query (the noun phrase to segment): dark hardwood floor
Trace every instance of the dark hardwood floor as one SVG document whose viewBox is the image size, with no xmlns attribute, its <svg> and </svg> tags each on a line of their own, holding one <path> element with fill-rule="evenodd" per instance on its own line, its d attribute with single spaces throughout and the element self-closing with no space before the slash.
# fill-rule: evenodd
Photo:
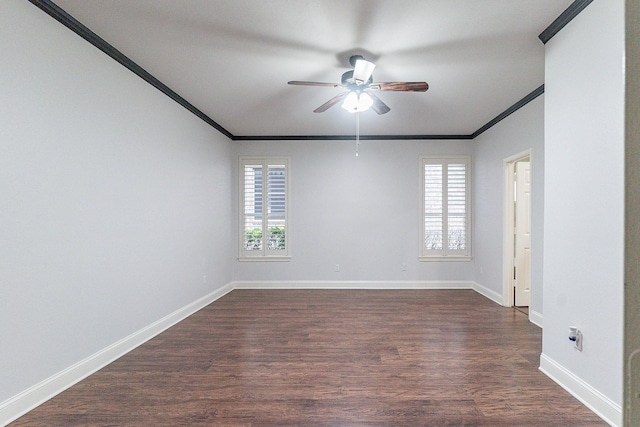
<svg viewBox="0 0 640 427">
<path fill-rule="evenodd" d="M 542 330 L 528 322 L 527 316 L 510 308 L 501 307 L 470 290 L 236 290 L 17 420 L 12 426 L 317 426 L 605 426 L 603 421 L 538 370 Z"/>
</svg>

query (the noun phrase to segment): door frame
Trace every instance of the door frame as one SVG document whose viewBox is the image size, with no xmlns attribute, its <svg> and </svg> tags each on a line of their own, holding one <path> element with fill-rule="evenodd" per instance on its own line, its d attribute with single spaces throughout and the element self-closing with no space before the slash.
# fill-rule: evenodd
<svg viewBox="0 0 640 427">
<path fill-rule="evenodd" d="M 504 172 L 503 185 L 503 306 L 508 307 L 514 307 L 514 298 L 513 279 L 514 269 L 515 247 L 514 228 L 515 230 L 515 205 L 514 194 L 515 188 L 514 184 L 515 164 L 526 159 L 533 165 L 532 149 L 528 149 L 503 160 L 503 168 Z M 534 288 L 530 280 L 530 305 L 529 313 L 531 313 L 531 296 L 534 292 Z"/>
</svg>

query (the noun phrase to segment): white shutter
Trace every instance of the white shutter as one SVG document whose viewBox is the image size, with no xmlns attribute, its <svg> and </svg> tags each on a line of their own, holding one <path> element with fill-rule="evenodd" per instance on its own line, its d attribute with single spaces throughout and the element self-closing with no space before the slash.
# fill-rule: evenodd
<svg viewBox="0 0 640 427">
<path fill-rule="evenodd" d="M 276 259 L 288 256 L 287 211 L 288 159 L 262 158 L 241 158 L 240 163 L 240 214 L 241 218 L 240 247 L 240 260 Z"/>
<path fill-rule="evenodd" d="M 286 169 L 286 165 L 274 165 L 268 164 L 267 192 L 268 198 L 267 229 L 268 237 L 266 251 L 286 251 Z"/>
<path fill-rule="evenodd" d="M 444 215 L 443 192 L 443 164 L 426 164 L 423 166 L 424 170 L 424 235 L 423 248 L 432 253 L 442 253 L 443 247 L 443 225 Z"/>
<path fill-rule="evenodd" d="M 243 251 L 254 252 L 261 252 L 263 244 L 263 227 L 262 223 L 263 203 L 263 187 L 262 182 L 263 168 L 262 164 L 246 164 L 243 168 L 244 172 L 243 181 L 243 196 L 242 200 L 243 206 Z"/>
<path fill-rule="evenodd" d="M 422 158 L 423 215 L 421 257 L 466 257 L 470 256 L 469 233 L 470 216 L 469 201 L 469 161 L 468 157 L 458 158 L 433 158 Z"/>
<path fill-rule="evenodd" d="M 466 163 L 448 163 L 447 168 L 447 245 L 449 254 L 457 253 L 466 254 L 467 228 L 467 204 Z"/>
</svg>

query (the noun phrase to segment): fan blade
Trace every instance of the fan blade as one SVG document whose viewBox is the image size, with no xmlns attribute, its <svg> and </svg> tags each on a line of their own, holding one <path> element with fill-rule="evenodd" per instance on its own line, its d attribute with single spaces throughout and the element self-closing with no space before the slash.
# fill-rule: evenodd
<svg viewBox="0 0 640 427">
<path fill-rule="evenodd" d="M 315 86 L 330 87 L 338 87 L 342 86 L 341 84 L 333 83 L 316 82 L 302 81 L 289 81 L 288 84 L 291 85 Z"/>
<path fill-rule="evenodd" d="M 332 98 L 328 101 L 313 111 L 315 113 L 320 113 L 325 111 L 339 102 L 345 98 L 349 92 L 344 92 Z"/>
<path fill-rule="evenodd" d="M 386 113 L 390 111 L 390 107 L 389 107 L 378 97 L 372 93 L 371 92 L 367 92 L 367 93 L 371 98 L 373 100 L 373 104 L 371 107 L 376 113 L 380 115 Z"/>
<path fill-rule="evenodd" d="M 376 82 L 369 85 L 369 90 L 392 91 L 409 91 L 424 92 L 428 90 L 429 86 L 426 82 Z"/>
<path fill-rule="evenodd" d="M 355 63 L 354 69 L 353 76 L 354 81 L 359 85 L 367 83 L 371 77 L 372 74 L 375 67 L 374 63 L 367 61 L 363 59 L 358 59 Z"/>
</svg>

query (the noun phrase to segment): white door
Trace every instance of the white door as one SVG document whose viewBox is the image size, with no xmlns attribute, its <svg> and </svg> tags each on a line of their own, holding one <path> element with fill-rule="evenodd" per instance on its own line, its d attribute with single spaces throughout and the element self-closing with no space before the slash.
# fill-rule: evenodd
<svg viewBox="0 0 640 427">
<path fill-rule="evenodd" d="M 530 300 L 530 203 L 531 180 L 530 162 L 516 162 L 516 203 L 515 226 L 515 306 L 529 306 Z"/>
</svg>

